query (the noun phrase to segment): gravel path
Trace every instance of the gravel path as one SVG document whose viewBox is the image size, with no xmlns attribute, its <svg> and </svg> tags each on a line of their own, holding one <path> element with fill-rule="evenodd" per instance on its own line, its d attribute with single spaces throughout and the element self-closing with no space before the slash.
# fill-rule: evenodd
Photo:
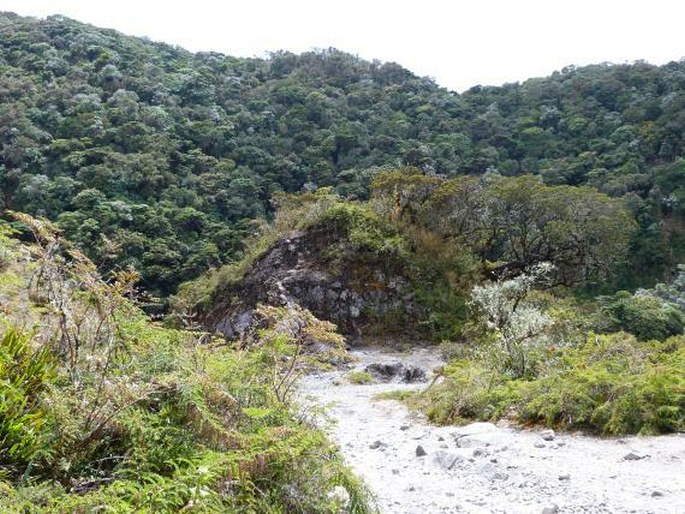
<svg viewBox="0 0 685 514">
<path fill-rule="evenodd" d="M 436 427 L 413 415 L 398 401 L 375 401 L 373 396 L 385 391 L 426 387 L 426 383 L 408 384 L 393 382 L 351 386 L 342 378 L 347 372 L 337 371 L 304 377 L 299 391 L 306 405 L 326 405 L 329 424 L 319 417 L 347 461 L 374 493 L 382 513 L 410 513 L 423 514 L 462 512 L 485 513 L 685 513 L 685 434 L 656 437 L 631 437 L 619 439 L 599 439 L 580 435 L 521 430 L 482 422 L 460 427 Z M 400 362 L 429 370 L 441 363 L 434 352 L 424 349 L 402 354 L 385 353 L 377 348 L 354 352 L 359 359 L 355 367 L 360 370 L 370 363 Z"/>
</svg>

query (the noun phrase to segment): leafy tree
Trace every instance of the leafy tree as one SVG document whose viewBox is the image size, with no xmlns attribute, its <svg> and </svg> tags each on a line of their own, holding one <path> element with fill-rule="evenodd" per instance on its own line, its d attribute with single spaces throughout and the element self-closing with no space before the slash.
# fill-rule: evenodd
<svg viewBox="0 0 685 514">
<path fill-rule="evenodd" d="M 622 261 L 626 255 L 630 236 L 635 224 L 630 214 L 620 202 L 589 188 L 577 188 L 569 186 L 545 186 L 537 177 L 523 176 L 518 178 L 498 180 L 486 191 L 491 219 L 489 226 L 492 230 L 491 249 L 486 250 L 486 255 L 492 256 L 493 260 L 504 261 L 495 268 L 494 275 L 506 276 L 514 272 L 525 271 L 542 262 L 552 262 L 556 268 L 555 276 L 558 283 L 568 285 L 584 282 L 601 280 L 609 275 L 613 266 Z"/>
<path fill-rule="evenodd" d="M 588 187 L 547 186 L 539 178 L 529 175 L 512 178 L 488 175 L 481 178 L 463 177 L 448 179 L 422 174 L 418 168 L 380 173 L 373 182 L 373 203 L 380 212 L 394 220 L 417 225 L 431 230 L 491 262 L 488 269 L 495 278 L 507 278 L 526 272 L 538 264 L 549 262 L 555 266 L 555 283 L 572 286 L 580 283 L 595 282 L 607 277 L 626 256 L 631 235 L 635 224 L 630 213 L 620 200 L 613 199 Z"/>
</svg>

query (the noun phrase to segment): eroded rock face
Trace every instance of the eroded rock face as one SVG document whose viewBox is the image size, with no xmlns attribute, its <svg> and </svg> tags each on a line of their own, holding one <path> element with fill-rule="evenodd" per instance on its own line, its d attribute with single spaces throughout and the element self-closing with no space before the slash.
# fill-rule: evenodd
<svg viewBox="0 0 685 514">
<path fill-rule="evenodd" d="M 374 325 L 400 329 L 415 325 L 421 311 L 411 292 L 407 270 L 393 268 L 386 263 L 375 261 L 367 256 L 355 254 L 354 249 L 345 246 L 335 234 L 322 227 L 302 232 L 294 232 L 276 242 L 259 258 L 254 262 L 241 281 L 220 292 L 220 299 L 208 314 L 205 321 L 207 328 L 223 333 L 228 337 L 242 337 L 252 324 L 254 307 L 259 304 L 278 306 L 298 305 L 309 310 L 318 318 L 335 323 L 342 334 L 356 336 L 373 331 Z"/>
</svg>

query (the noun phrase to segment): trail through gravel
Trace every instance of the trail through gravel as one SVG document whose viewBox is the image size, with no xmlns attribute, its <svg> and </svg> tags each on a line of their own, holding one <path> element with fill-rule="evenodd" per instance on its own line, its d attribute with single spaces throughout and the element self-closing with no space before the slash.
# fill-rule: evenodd
<svg viewBox="0 0 685 514">
<path fill-rule="evenodd" d="M 424 514 L 462 512 L 483 513 L 685 513 L 685 434 L 655 437 L 630 437 L 619 439 L 604 439 L 539 430 L 530 431 L 478 422 L 464 427 L 435 427 L 410 412 L 398 401 L 373 399 L 379 393 L 401 389 L 411 390 L 426 387 L 428 383 L 400 383 L 398 379 L 366 385 L 351 385 L 343 378 L 349 371 L 334 371 L 304 377 L 299 392 L 306 405 L 326 405 L 327 416 L 318 415 L 318 419 L 341 449 L 344 458 L 372 490 L 382 513 L 403 514 Z M 421 349 L 408 353 L 386 353 L 379 349 L 366 349 L 354 352 L 358 360 L 354 368 L 360 370 L 373 363 L 398 363 L 430 370 L 441 363 L 434 350 Z"/>
</svg>

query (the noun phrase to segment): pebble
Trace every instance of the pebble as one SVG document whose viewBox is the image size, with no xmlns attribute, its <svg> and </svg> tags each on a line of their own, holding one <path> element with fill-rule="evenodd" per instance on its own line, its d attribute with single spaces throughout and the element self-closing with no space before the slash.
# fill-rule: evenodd
<svg viewBox="0 0 685 514">
<path fill-rule="evenodd" d="M 641 460 L 642 459 L 646 456 L 642 456 L 632 452 L 630 452 L 623 457 L 624 460 L 631 461 Z"/>
<path fill-rule="evenodd" d="M 541 514 L 556 514 L 559 512 L 559 508 L 556 504 L 552 504 L 542 509 Z"/>
<path fill-rule="evenodd" d="M 385 446 L 383 442 L 379 440 L 377 440 L 368 446 L 371 449 L 378 449 L 382 447 L 383 446 Z"/>
<path fill-rule="evenodd" d="M 558 478 L 560 481 L 569 480 L 570 478 L 570 474 L 562 474 L 564 475 L 559 475 Z"/>
<path fill-rule="evenodd" d="M 427 453 L 424 448 L 420 445 L 419 444 L 416 448 L 415 452 L 417 457 L 421 457 L 427 455 Z"/>
<path fill-rule="evenodd" d="M 665 495 L 660 491 L 656 490 L 651 493 L 652 498 L 653 497 L 662 497 Z"/>
<path fill-rule="evenodd" d="M 542 442 L 538 442 L 534 444 L 535 449 L 536 448 L 545 448 L 546 446 L 546 444 Z"/>
</svg>

